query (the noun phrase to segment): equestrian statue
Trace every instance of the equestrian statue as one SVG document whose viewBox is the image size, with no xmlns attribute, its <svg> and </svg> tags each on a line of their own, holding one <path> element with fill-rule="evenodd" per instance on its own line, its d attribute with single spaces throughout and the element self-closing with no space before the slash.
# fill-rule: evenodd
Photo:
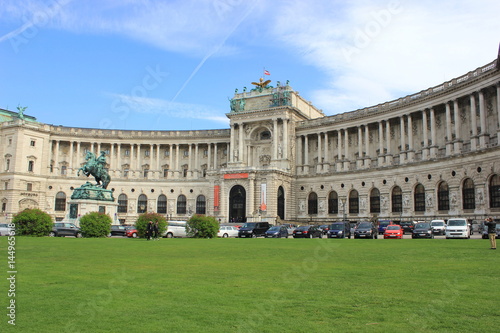
<svg viewBox="0 0 500 333">
<path fill-rule="evenodd" d="M 109 175 L 106 169 L 104 168 L 106 164 L 105 152 L 102 150 L 100 156 L 96 158 L 94 153 L 88 151 L 86 155 L 86 164 L 79 169 L 77 174 L 79 177 L 81 170 L 87 177 L 90 175 L 94 176 L 97 183 L 96 186 L 103 187 L 101 188 L 106 189 L 111 180 Z"/>
</svg>

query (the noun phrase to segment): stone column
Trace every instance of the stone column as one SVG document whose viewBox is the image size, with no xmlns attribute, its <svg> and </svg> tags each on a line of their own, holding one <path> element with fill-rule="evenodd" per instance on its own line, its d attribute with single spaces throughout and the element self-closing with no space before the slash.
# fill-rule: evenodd
<svg viewBox="0 0 500 333">
<path fill-rule="evenodd" d="M 208 143 L 207 148 L 207 170 L 209 170 L 213 169 L 212 164 L 212 154 L 211 150 L 212 144 L 210 143 Z"/>
<path fill-rule="evenodd" d="M 371 162 L 369 147 L 369 126 L 367 123 L 365 126 L 365 148 L 364 165 L 366 168 L 371 166 Z"/>
<path fill-rule="evenodd" d="M 478 92 L 479 96 L 479 102 L 480 122 L 480 126 L 481 130 L 479 136 L 479 144 L 480 148 L 486 148 L 488 143 L 489 143 L 489 134 L 487 133 L 486 114 L 484 96 L 483 90 Z"/>
<path fill-rule="evenodd" d="M 288 140 L 289 135 L 288 130 L 288 124 L 289 120 L 288 118 L 284 118 L 283 121 L 283 150 L 282 148 L 283 155 L 283 159 L 288 159 L 288 148 L 289 150 L 288 143 L 289 138 Z"/>
<path fill-rule="evenodd" d="M 135 173 L 135 163 L 134 148 L 135 144 L 131 144 L 130 147 L 130 154 L 129 158 L 130 160 L 129 173 L 128 177 L 134 177 Z"/>
<path fill-rule="evenodd" d="M 427 110 L 423 110 L 422 113 L 422 131 L 423 135 L 422 154 L 422 160 L 427 160 L 429 157 L 429 149 L 428 144 L 429 146 L 428 137 L 428 127 L 427 114 Z"/>
<path fill-rule="evenodd" d="M 176 144 L 176 148 L 175 155 L 176 153 L 175 160 L 175 173 L 177 177 L 175 178 L 180 178 L 180 175 L 182 174 L 182 170 L 181 172 L 179 162 L 180 152 L 180 145 L 178 144 Z"/>
<path fill-rule="evenodd" d="M 478 137 L 477 134 L 477 120 L 475 96 L 473 92 L 470 96 L 470 105 L 471 133 L 471 151 L 473 151 L 477 150 Z"/>
<path fill-rule="evenodd" d="M 279 139 L 278 130 L 278 120 L 275 118 L 272 119 L 273 123 L 272 148 L 272 157 L 270 157 L 274 160 L 278 158 L 278 143 Z"/>
<path fill-rule="evenodd" d="M 60 171 L 59 163 L 60 145 L 60 141 L 58 140 L 56 140 L 56 145 L 54 155 L 54 164 L 55 170 L 57 175 L 60 175 L 59 169 Z"/>
<path fill-rule="evenodd" d="M 317 155 L 318 161 L 316 173 L 317 171 L 318 173 L 322 171 L 322 156 L 321 152 L 322 148 L 321 137 L 321 133 L 318 133 L 317 136 L 317 151 L 318 151 Z"/>
<path fill-rule="evenodd" d="M 241 123 L 239 125 L 239 146 L 238 150 L 239 150 L 238 154 L 238 158 L 239 162 L 244 162 L 244 151 L 243 147 L 244 131 L 244 125 L 245 124 Z"/>
<path fill-rule="evenodd" d="M 200 178 L 200 172 L 199 155 L 199 145 L 197 142 L 195 145 L 195 154 L 194 169 L 196 173 L 196 178 Z"/>
<path fill-rule="evenodd" d="M 358 127 L 358 157 L 356 163 L 357 167 L 360 168 L 363 166 L 363 150 L 362 129 L 361 125 L 359 126 Z"/>
<path fill-rule="evenodd" d="M 497 110 L 497 140 L 500 140 L 500 81 L 496 86 L 496 92 Z M 498 66 L 499 68 L 500 64 L 497 63 L 497 68 Z"/>
<path fill-rule="evenodd" d="M 188 177 L 192 178 L 194 170 L 193 164 L 192 151 L 192 145 L 190 142 L 188 149 Z"/>
<path fill-rule="evenodd" d="M 75 169 L 77 169 L 77 171 L 80 167 L 80 165 L 83 161 L 80 160 L 81 143 L 82 142 L 77 142 L 76 160 L 76 165 Z"/>
<path fill-rule="evenodd" d="M 230 141 L 230 150 L 229 149 L 228 151 L 229 157 L 229 161 L 230 163 L 234 162 L 234 152 L 232 151 L 230 151 L 236 149 L 235 148 L 234 137 L 235 136 L 236 124 L 231 124 Z"/>
<path fill-rule="evenodd" d="M 453 100 L 454 115 L 455 129 L 454 150 L 454 154 L 460 154 L 462 150 L 462 142 L 463 142 L 460 131 L 461 124 L 460 111 L 459 113 L 458 99 Z"/>
<path fill-rule="evenodd" d="M 445 102 L 446 118 L 446 156 L 449 156 L 453 154 L 453 145 L 452 140 L 453 142 L 452 134 L 451 113 L 450 106 L 450 102 Z"/>
<path fill-rule="evenodd" d="M 386 146 L 387 150 L 385 158 L 386 165 L 388 165 L 392 164 L 393 160 L 392 152 L 391 147 L 390 125 L 390 120 L 388 119 L 386 122 Z"/>
<path fill-rule="evenodd" d="M 121 176 L 122 167 L 121 150 L 121 143 L 118 143 L 117 146 L 117 164 L 115 168 L 116 169 L 115 174 Z M 78 149 L 79 151 L 79 146 Z"/>
<path fill-rule="evenodd" d="M 173 157 L 173 145 L 171 144 L 169 144 L 169 169 L 168 173 L 170 173 L 170 176 L 173 177 L 174 175 Z"/>
<path fill-rule="evenodd" d="M 404 116 L 400 116 L 400 143 L 401 147 L 400 152 L 400 163 L 404 163 L 406 160 L 406 148 L 405 135 L 406 137 L 405 129 L 405 125 Z"/>
<path fill-rule="evenodd" d="M 324 134 L 324 158 L 323 171 L 328 173 L 330 164 L 329 151 L 329 143 L 328 134 L 326 131 Z"/>
<path fill-rule="evenodd" d="M 70 148 L 68 160 L 68 165 L 67 172 L 68 176 L 72 176 L 73 174 L 73 163 L 74 147 L 74 143 L 73 141 L 69 141 Z"/>
<path fill-rule="evenodd" d="M 113 143 L 111 143 L 109 160 L 109 173 L 110 175 L 114 175 L 114 172 L 113 172 L 116 168 L 115 148 L 115 144 Z"/>
<path fill-rule="evenodd" d="M 436 158 L 438 149 L 437 143 L 435 115 L 435 111 L 432 107 L 430 110 L 430 116 L 431 134 L 430 158 Z"/>
<path fill-rule="evenodd" d="M 303 169 L 303 151 L 302 140 L 302 136 L 298 135 L 296 139 L 296 158 L 297 162 L 296 167 L 297 174 L 301 174 L 301 172 Z"/>
<path fill-rule="evenodd" d="M 338 148 L 337 150 L 338 158 L 337 162 L 336 171 L 341 171 L 342 169 L 343 164 L 342 149 L 342 130 L 338 130 L 337 133 L 337 144 Z"/>
<path fill-rule="evenodd" d="M 414 161 L 415 154 L 413 144 L 413 134 L 412 115 L 410 114 L 409 113 L 407 117 L 408 123 L 408 143 L 407 160 L 410 162 Z"/>
<path fill-rule="evenodd" d="M 348 129 L 344 129 L 345 136 L 344 137 L 344 152 L 345 150 L 344 170 L 346 171 L 350 169 L 349 151 L 348 146 L 349 148 L 348 139 L 349 136 Z"/>
<path fill-rule="evenodd" d="M 309 173 L 309 158 L 308 141 L 308 137 L 307 133 L 304 137 L 304 171 L 305 173 Z"/>
<path fill-rule="evenodd" d="M 381 166 L 383 163 L 385 159 L 384 156 L 384 148 L 383 129 L 383 125 L 382 121 L 379 121 L 378 123 L 379 127 L 378 131 L 379 141 L 379 152 L 377 158 L 378 162 L 378 166 Z"/>
<path fill-rule="evenodd" d="M 157 148 L 156 151 L 156 170 L 158 171 L 158 175 L 157 179 L 161 178 L 162 171 L 161 170 L 161 144 L 157 144 L 156 147 Z"/>
<path fill-rule="evenodd" d="M 217 143 L 218 142 L 214 143 L 214 147 L 213 160 L 213 168 L 216 169 L 218 168 L 218 147 Z"/>
</svg>

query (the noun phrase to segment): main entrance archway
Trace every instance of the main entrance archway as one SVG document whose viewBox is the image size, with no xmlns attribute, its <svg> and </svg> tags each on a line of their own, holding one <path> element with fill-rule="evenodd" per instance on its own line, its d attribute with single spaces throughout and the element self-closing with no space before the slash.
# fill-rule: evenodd
<svg viewBox="0 0 500 333">
<path fill-rule="evenodd" d="M 230 191 L 229 198 L 229 221 L 236 222 L 246 222 L 246 192 L 243 186 L 239 185 L 235 185 Z"/>
<path fill-rule="evenodd" d="M 284 220 L 285 218 L 285 195 L 284 190 L 282 186 L 279 186 L 278 191 L 277 202 L 277 206 L 278 210 L 277 213 L 281 220 Z"/>
</svg>

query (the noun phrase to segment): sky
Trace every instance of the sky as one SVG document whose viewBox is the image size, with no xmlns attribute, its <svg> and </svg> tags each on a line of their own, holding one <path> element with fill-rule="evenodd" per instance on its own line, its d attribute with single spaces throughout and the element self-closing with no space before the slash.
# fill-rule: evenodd
<svg viewBox="0 0 500 333">
<path fill-rule="evenodd" d="M 496 59 L 500 41 L 500 0 L 397 0 L 393 1 L 277 0 L 170 0 L 166 1 L 142 0 L 2 0 L 0 6 L 0 108 L 16 111 L 18 107 L 27 107 L 25 114 L 36 117 L 39 122 L 70 127 L 134 130 L 196 130 L 229 128 L 229 101 L 237 89 L 249 88 L 268 70 L 272 85 L 289 80 L 291 87 L 327 115 L 334 115 L 381 103 L 421 91 L 467 73 Z"/>
</svg>

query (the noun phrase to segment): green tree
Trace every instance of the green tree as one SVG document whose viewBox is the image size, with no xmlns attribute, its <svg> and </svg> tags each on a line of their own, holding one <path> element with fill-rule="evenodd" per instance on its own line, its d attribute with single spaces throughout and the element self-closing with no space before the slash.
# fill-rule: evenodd
<svg viewBox="0 0 500 333">
<path fill-rule="evenodd" d="M 52 219 L 50 215 L 38 209 L 25 209 L 14 216 L 12 221 L 15 225 L 16 231 L 15 229 L 16 235 L 23 235 L 34 236 L 39 237 L 48 235 L 52 229 L 53 225 Z"/>
<path fill-rule="evenodd" d="M 97 212 L 89 212 L 80 218 L 80 227 L 83 237 L 94 238 L 103 237 L 107 237 L 111 230 L 112 219 L 106 214 Z"/>
<path fill-rule="evenodd" d="M 186 232 L 189 237 L 200 238 L 215 238 L 218 232 L 219 228 L 219 223 L 215 217 L 202 215 L 194 215 L 187 221 L 186 228 Z"/>
<path fill-rule="evenodd" d="M 140 215 L 136 221 L 135 225 L 138 232 L 138 236 L 142 238 L 146 236 L 147 224 L 151 221 L 154 223 L 158 222 L 159 230 L 159 235 L 163 235 L 166 229 L 168 224 L 164 216 L 160 214 L 154 213 L 145 213 Z"/>
</svg>

